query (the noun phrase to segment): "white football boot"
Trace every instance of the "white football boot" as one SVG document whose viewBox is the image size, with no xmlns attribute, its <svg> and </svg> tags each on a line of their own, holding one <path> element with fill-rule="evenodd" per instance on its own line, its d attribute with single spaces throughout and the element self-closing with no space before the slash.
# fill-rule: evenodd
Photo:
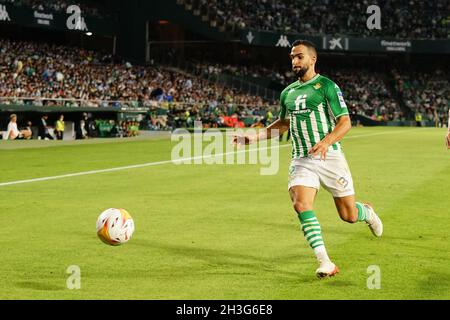
<svg viewBox="0 0 450 320">
<path fill-rule="evenodd" d="M 368 225 L 372 233 L 377 237 L 381 237 L 381 236 L 383 232 L 383 225 L 381 220 L 375 212 L 371 205 L 364 203 L 365 208 L 370 211 L 371 215 L 371 217 L 370 221 L 366 222 Z"/>
<path fill-rule="evenodd" d="M 325 261 L 327 262 L 322 262 L 316 272 L 317 277 L 322 278 L 331 277 L 337 274 L 339 271 L 338 267 L 333 263 L 330 261 Z"/>
</svg>

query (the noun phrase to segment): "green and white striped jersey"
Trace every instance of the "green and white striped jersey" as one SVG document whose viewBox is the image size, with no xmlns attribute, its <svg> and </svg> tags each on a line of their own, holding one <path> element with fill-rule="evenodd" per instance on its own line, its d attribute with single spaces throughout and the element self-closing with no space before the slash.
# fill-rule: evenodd
<svg viewBox="0 0 450 320">
<path fill-rule="evenodd" d="M 336 119 L 341 116 L 349 114 L 341 91 L 337 85 L 331 80 L 317 73 L 315 77 L 303 83 L 297 81 L 291 84 L 282 91 L 280 98 L 281 109 L 280 114 L 280 119 L 285 119 L 288 114 L 290 118 L 290 127 L 292 143 L 292 158 L 298 158 L 307 157 L 307 152 L 317 143 L 333 130 L 336 124 Z M 334 150 L 341 150 L 340 141 L 330 146 L 329 151 Z"/>
</svg>

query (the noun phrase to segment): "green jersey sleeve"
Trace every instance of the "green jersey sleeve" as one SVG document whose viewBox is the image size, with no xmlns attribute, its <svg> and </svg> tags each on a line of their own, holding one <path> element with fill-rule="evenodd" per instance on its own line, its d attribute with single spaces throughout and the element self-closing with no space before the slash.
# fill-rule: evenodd
<svg viewBox="0 0 450 320">
<path fill-rule="evenodd" d="M 285 119 L 287 112 L 287 108 L 285 103 L 286 93 L 288 91 L 284 90 L 283 90 L 280 96 L 280 108 L 279 119 Z"/>
<path fill-rule="evenodd" d="M 343 115 L 347 115 L 349 114 L 347 106 L 344 100 L 342 92 L 338 86 L 334 82 L 330 81 L 327 85 L 325 89 L 325 97 L 331 110 L 331 111 L 335 118 L 337 118 Z"/>
</svg>

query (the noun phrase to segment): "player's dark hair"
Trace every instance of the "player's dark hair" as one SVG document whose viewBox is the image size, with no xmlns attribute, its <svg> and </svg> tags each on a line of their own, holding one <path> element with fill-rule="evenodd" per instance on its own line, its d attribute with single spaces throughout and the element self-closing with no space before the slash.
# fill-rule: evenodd
<svg viewBox="0 0 450 320">
<path fill-rule="evenodd" d="M 297 46 L 302 45 L 313 51 L 313 52 L 317 54 L 317 50 L 315 46 L 311 41 L 305 40 L 295 40 L 292 44 L 292 48 Z"/>
</svg>

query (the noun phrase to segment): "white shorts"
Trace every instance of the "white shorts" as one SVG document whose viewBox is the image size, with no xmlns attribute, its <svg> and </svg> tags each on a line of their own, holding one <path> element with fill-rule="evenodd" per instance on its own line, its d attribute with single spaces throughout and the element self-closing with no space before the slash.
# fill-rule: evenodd
<svg viewBox="0 0 450 320">
<path fill-rule="evenodd" d="M 321 185 L 333 195 L 333 197 L 343 197 L 355 194 L 351 173 L 344 155 L 341 151 L 328 151 L 325 160 L 320 160 L 320 156 L 295 159 L 293 159 L 289 168 L 289 176 L 288 189 L 294 186 L 302 186 L 315 188 L 319 191 Z"/>
</svg>

